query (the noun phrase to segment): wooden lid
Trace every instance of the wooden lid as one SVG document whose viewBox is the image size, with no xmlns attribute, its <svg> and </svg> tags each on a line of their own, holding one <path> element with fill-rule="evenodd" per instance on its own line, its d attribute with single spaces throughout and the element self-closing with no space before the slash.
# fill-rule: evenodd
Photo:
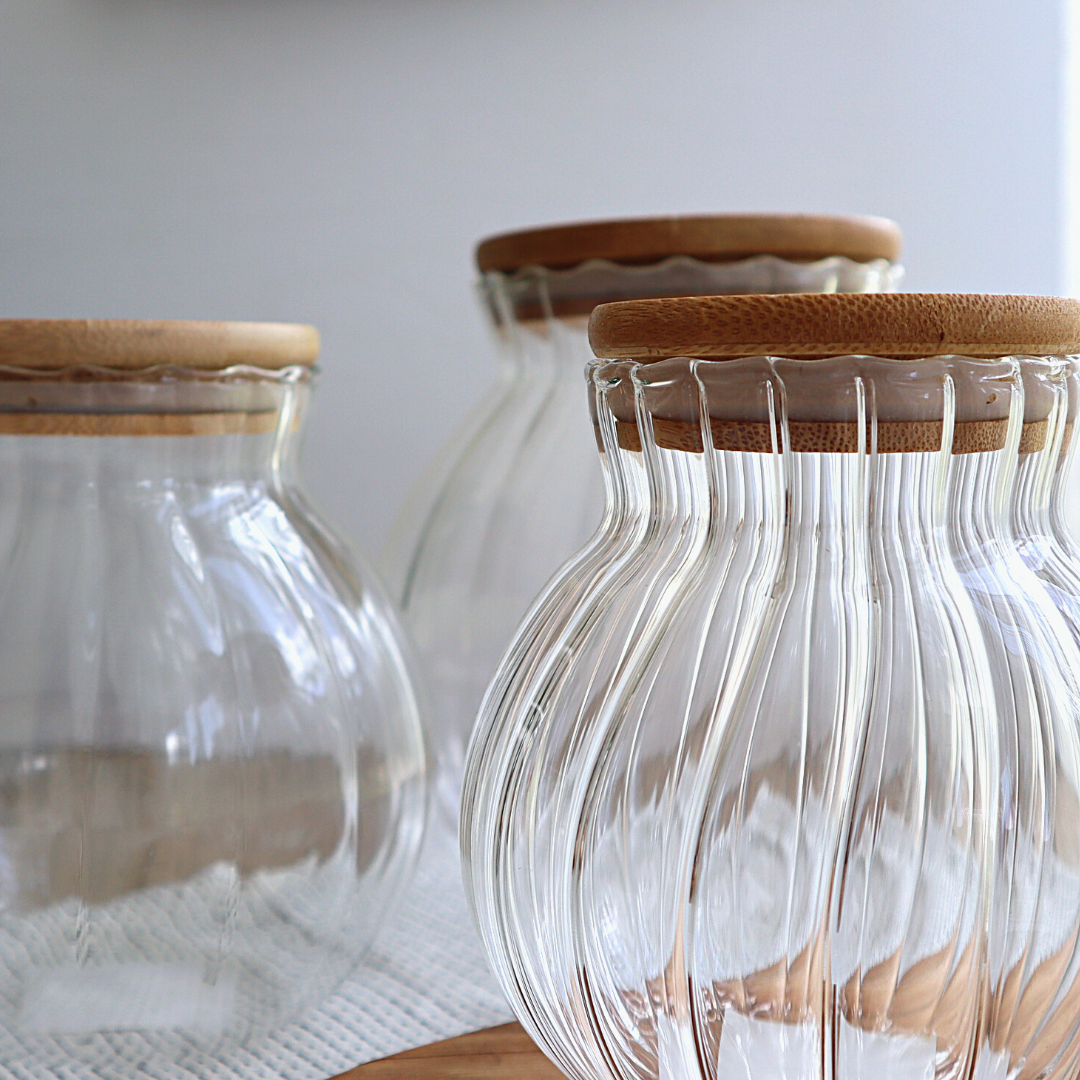
<svg viewBox="0 0 1080 1080">
<path fill-rule="evenodd" d="M 724 262 L 769 254 L 792 261 L 813 261 L 832 256 L 843 256 L 860 263 L 882 258 L 893 262 L 901 252 L 902 236 L 897 223 L 878 217 L 837 215 L 767 214 L 743 215 L 721 214 L 698 216 L 676 216 L 563 224 L 497 235 L 481 242 L 475 251 L 478 270 L 511 272 L 533 264 L 553 268 L 573 266 L 594 258 L 626 264 L 650 264 L 679 254 L 710 262 Z"/>
<path fill-rule="evenodd" d="M 75 365 L 135 370 L 164 365 L 214 371 L 242 364 L 274 370 L 294 365 L 314 365 L 319 349 L 319 336 L 314 327 L 296 324 L 266 323 L 116 320 L 50 320 L 0 319 L 0 364 L 39 369 L 53 369 Z"/>
<path fill-rule="evenodd" d="M 758 355 L 809 358 L 855 354 L 902 358 L 948 355 L 995 357 L 1018 355 L 1063 355 L 1080 353 L 1080 299 L 1017 295 L 937 294 L 777 294 L 640 300 L 601 305 L 592 312 L 589 329 L 590 342 L 597 357 L 651 360 L 677 356 L 723 358 Z"/>
</svg>

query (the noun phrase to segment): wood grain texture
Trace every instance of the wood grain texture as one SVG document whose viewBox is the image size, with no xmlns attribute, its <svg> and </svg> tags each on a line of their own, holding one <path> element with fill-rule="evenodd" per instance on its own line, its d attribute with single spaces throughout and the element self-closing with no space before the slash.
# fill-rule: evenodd
<svg viewBox="0 0 1080 1080">
<path fill-rule="evenodd" d="M 1049 420 L 1045 419 L 1024 424 L 1019 442 L 1018 453 L 1024 455 L 1038 452 L 1044 449 L 1049 427 Z"/>
<path fill-rule="evenodd" d="M 114 320 L 46 320 L 0 319 L 0 364 L 37 369 L 54 369 L 77 365 L 130 370 L 166 365 L 202 370 L 217 370 L 243 364 L 275 371 L 291 365 L 313 365 L 319 353 L 319 336 L 314 327 L 296 324 L 270 323 Z"/>
<path fill-rule="evenodd" d="M 621 302 L 596 307 L 590 319 L 589 338 L 597 357 L 651 360 L 680 356 L 724 359 L 758 355 L 813 359 L 850 354 L 905 358 L 958 354 L 986 358 L 1019 355 L 1068 355 L 1080 352 L 1080 299 L 1041 296 L 901 293 L 897 294 L 794 294 L 690 297 Z"/>
<path fill-rule="evenodd" d="M 236 434 L 253 435 L 274 432 L 280 414 L 276 411 L 267 410 L 258 412 L 144 413 L 92 413 L 0 412 L 0 435 L 22 435 L 108 437 L 215 436 Z"/>
<path fill-rule="evenodd" d="M 794 452 L 819 453 L 858 453 L 860 434 L 858 423 L 789 421 L 790 449 Z M 943 436 L 943 422 L 939 421 L 880 422 L 877 426 L 877 453 L 939 452 Z M 710 423 L 713 447 L 718 450 L 763 453 L 773 453 L 773 431 L 769 424 L 713 419 Z M 1009 422 L 1005 420 L 958 422 L 954 427 L 951 453 L 966 454 L 1003 449 Z M 704 446 L 699 425 L 677 420 L 653 418 L 653 437 L 658 448 L 702 454 Z M 1032 453 L 1045 445 L 1046 421 L 1023 425 L 1019 453 Z M 635 423 L 616 421 L 617 442 L 622 449 L 638 453 L 642 450 L 641 434 Z"/>
<path fill-rule="evenodd" d="M 340 1076 L 335 1080 L 467 1080 L 563 1080 L 563 1075 L 538 1049 L 518 1023 L 510 1023 L 415 1049 L 387 1058 L 362 1065 Z"/>
<path fill-rule="evenodd" d="M 862 262 L 883 258 L 894 262 L 903 246 L 898 224 L 885 218 L 838 215 L 768 214 L 748 215 L 720 214 L 699 216 L 677 216 L 561 224 L 501 234 L 482 241 L 476 249 L 476 263 L 481 272 L 492 270 L 511 272 L 531 264 L 560 269 L 596 258 L 627 264 L 649 264 L 678 254 L 712 262 L 731 261 L 768 253 L 793 261 L 812 261 L 835 255 Z"/>
</svg>

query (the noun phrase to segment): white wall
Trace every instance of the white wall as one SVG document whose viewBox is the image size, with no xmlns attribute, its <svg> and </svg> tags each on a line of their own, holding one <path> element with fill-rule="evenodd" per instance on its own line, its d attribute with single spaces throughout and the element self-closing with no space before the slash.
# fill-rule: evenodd
<svg viewBox="0 0 1080 1080">
<path fill-rule="evenodd" d="M 306 319 L 324 334 L 325 375 L 309 441 L 308 475 L 316 499 L 371 551 L 382 538 L 405 488 L 483 387 L 491 368 L 471 293 L 470 246 L 484 233 L 537 222 L 602 215 L 745 209 L 872 211 L 900 219 L 908 234 L 909 289 L 1055 292 L 1065 285 L 1062 0 L 532 0 L 0 0 L 0 315 Z"/>
<path fill-rule="evenodd" d="M 1080 296 L 1080 0 L 1063 0 L 1064 14 L 1064 25 L 1062 133 L 1064 168 L 1063 184 L 1064 204 L 1063 238 L 1065 271 L 1063 292 L 1071 296 Z"/>
</svg>

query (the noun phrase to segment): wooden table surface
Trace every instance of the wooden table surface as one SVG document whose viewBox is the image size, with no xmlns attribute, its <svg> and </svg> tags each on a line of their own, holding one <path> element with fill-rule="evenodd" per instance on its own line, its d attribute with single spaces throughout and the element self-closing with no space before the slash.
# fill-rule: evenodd
<svg viewBox="0 0 1080 1080">
<path fill-rule="evenodd" d="M 387 1058 L 361 1065 L 339 1076 L 336 1080 L 468 1080 L 564 1080 L 563 1076 L 538 1049 L 519 1024 L 515 1022 L 484 1030 L 404 1052 Z"/>
</svg>

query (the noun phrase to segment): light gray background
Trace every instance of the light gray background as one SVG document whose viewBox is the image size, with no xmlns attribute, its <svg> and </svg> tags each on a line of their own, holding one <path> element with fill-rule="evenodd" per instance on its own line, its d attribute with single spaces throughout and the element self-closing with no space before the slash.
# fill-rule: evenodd
<svg viewBox="0 0 1080 1080">
<path fill-rule="evenodd" d="M 0 0 L 0 315 L 276 319 L 313 321 L 323 333 L 325 373 L 309 436 L 307 471 L 315 500 L 373 554 L 410 483 L 488 382 L 492 363 L 471 292 L 471 247 L 483 234 L 533 223 L 605 215 L 722 210 L 870 211 L 896 217 L 905 227 L 911 289 L 1058 292 L 1074 279 L 1069 269 L 1064 0 L 284 0 Z"/>
</svg>

